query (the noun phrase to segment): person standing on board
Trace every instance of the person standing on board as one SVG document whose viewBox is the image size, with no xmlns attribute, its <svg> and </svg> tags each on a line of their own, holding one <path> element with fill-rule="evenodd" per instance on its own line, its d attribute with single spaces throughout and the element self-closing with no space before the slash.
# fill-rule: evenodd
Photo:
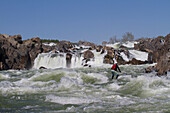
<svg viewBox="0 0 170 113">
<path fill-rule="evenodd" d="M 117 63 L 116 63 L 112 66 L 111 70 L 112 74 L 112 78 L 113 80 L 114 76 L 116 76 L 116 80 L 117 79 L 119 75 L 117 74 L 118 70 L 120 73 L 121 71 Z"/>
</svg>

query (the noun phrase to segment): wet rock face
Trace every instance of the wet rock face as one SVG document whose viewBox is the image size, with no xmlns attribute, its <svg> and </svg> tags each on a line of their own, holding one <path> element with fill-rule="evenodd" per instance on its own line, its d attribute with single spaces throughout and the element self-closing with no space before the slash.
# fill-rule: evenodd
<svg viewBox="0 0 170 113">
<path fill-rule="evenodd" d="M 84 52 L 84 58 L 87 59 L 94 58 L 94 54 L 89 50 L 88 50 Z"/>
<path fill-rule="evenodd" d="M 127 64 L 137 65 L 146 64 L 148 62 L 146 61 L 141 61 L 134 58 L 132 60 L 126 63 Z"/>
<path fill-rule="evenodd" d="M 25 49 L 28 51 L 31 62 L 31 67 L 28 68 L 31 68 L 32 67 L 35 59 L 39 53 L 43 52 L 42 44 L 40 40 L 40 38 L 36 37 L 38 38 L 33 38 L 25 41 L 23 44 L 24 47 L 25 45 Z"/>
<path fill-rule="evenodd" d="M 155 70 L 155 66 L 150 66 L 145 69 L 145 73 L 149 73 Z"/>
<path fill-rule="evenodd" d="M 112 57 L 108 54 L 107 53 L 104 57 L 103 63 L 108 64 L 114 64 L 113 57 Z"/>
<path fill-rule="evenodd" d="M 125 65 L 126 63 L 126 61 L 120 56 L 116 55 L 116 60 L 118 63 L 118 65 Z"/>
<path fill-rule="evenodd" d="M 85 41 L 80 41 L 79 40 L 78 45 L 90 46 L 91 50 L 95 49 L 96 47 L 97 46 L 93 43 Z"/>
<path fill-rule="evenodd" d="M 158 37 L 154 39 L 145 39 L 141 40 L 137 45 L 136 43 L 134 48 L 137 50 L 144 51 L 149 53 L 148 58 L 149 63 L 153 63 L 156 62 L 154 63 L 158 62 L 158 61 L 160 58 L 161 55 L 162 57 L 163 51 L 159 51 L 163 48 L 164 48 L 166 40 L 166 37 L 164 38 L 161 36 Z"/>
<path fill-rule="evenodd" d="M 157 62 L 156 70 L 158 70 L 158 71 L 157 75 L 162 76 L 160 75 L 165 75 L 168 73 L 166 72 L 170 70 L 170 34 L 169 34 L 164 38 L 164 42 L 162 47 L 158 50 L 157 49 L 157 53 L 159 56 Z"/>
<path fill-rule="evenodd" d="M 33 65 L 34 60 L 37 56 L 38 54 L 42 52 L 42 46 L 39 38 L 33 38 L 26 41 L 22 41 L 22 39 L 21 35 L 16 35 L 12 36 L 6 35 L 0 35 L 0 70 L 13 69 L 30 69 Z"/>
<path fill-rule="evenodd" d="M 45 53 L 55 50 L 55 46 L 49 46 L 42 44 L 43 52 Z"/>
<path fill-rule="evenodd" d="M 66 55 L 66 63 L 67 67 L 70 67 L 71 64 L 72 54 L 68 53 Z"/>
<path fill-rule="evenodd" d="M 96 47 L 96 52 L 100 52 L 103 48 L 104 47 L 100 45 Z"/>
<path fill-rule="evenodd" d="M 57 44 L 56 49 L 61 52 L 69 52 L 69 49 L 73 47 L 73 44 L 71 42 L 67 41 L 62 41 L 58 43 Z"/>
<path fill-rule="evenodd" d="M 153 38 L 154 41 L 151 41 L 155 43 L 156 44 L 151 46 L 156 47 L 150 52 L 149 53 L 148 58 L 148 62 L 153 63 L 153 62 L 157 62 L 157 64 L 154 68 L 154 70 L 158 71 L 157 75 L 159 76 L 164 75 L 165 75 L 168 73 L 166 72 L 170 70 L 170 34 L 168 34 L 165 38 L 159 37 L 154 40 Z"/>
</svg>

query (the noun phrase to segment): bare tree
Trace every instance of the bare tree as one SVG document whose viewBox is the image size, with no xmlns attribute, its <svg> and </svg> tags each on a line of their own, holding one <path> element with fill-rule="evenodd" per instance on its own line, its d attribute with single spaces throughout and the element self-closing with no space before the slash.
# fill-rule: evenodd
<svg viewBox="0 0 170 113">
<path fill-rule="evenodd" d="M 115 34 L 112 38 L 111 36 L 109 43 L 113 44 L 117 42 L 119 42 L 119 41 L 116 36 Z"/>
<path fill-rule="evenodd" d="M 135 40 L 134 39 L 134 35 L 132 33 L 128 32 L 127 32 L 123 35 L 122 42 L 131 41 Z"/>
<path fill-rule="evenodd" d="M 111 37 L 109 41 L 110 44 L 113 44 L 114 42 L 113 38 Z"/>
<path fill-rule="evenodd" d="M 121 41 L 117 39 L 116 35 L 112 38 L 114 38 L 114 41 L 115 43 Z"/>
</svg>

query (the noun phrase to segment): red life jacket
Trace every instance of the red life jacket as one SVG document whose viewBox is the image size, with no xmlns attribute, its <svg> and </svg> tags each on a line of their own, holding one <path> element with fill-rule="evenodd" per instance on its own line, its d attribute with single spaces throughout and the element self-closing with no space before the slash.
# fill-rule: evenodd
<svg viewBox="0 0 170 113">
<path fill-rule="evenodd" d="M 114 69 L 115 71 L 116 65 L 115 63 L 112 67 L 113 71 Z"/>
</svg>

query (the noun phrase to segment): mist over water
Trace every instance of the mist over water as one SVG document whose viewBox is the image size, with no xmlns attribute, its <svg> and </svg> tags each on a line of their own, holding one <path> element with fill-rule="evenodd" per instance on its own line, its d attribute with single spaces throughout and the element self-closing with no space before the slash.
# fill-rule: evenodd
<svg viewBox="0 0 170 113">
<path fill-rule="evenodd" d="M 158 112 L 170 112 L 170 74 L 168 71 L 168 76 L 164 77 L 157 77 L 154 72 L 148 74 L 144 73 L 144 68 L 149 65 L 132 66 L 134 65 L 124 65 L 120 66 L 121 71 L 120 76 L 118 80 L 111 80 L 111 74 L 110 69 L 111 65 L 103 65 L 101 66 L 81 68 L 64 68 L 37 70 L 38 69 L 27 70 L 23 70 L 19 71 L 15 70 L 1 71 L 0 74 L 0 112 L 92 112 L 115 112 L 120 113 L 124 112 L 128 113 L 133 112 L 149 112 L 153 113 Z"/>
</svg>

